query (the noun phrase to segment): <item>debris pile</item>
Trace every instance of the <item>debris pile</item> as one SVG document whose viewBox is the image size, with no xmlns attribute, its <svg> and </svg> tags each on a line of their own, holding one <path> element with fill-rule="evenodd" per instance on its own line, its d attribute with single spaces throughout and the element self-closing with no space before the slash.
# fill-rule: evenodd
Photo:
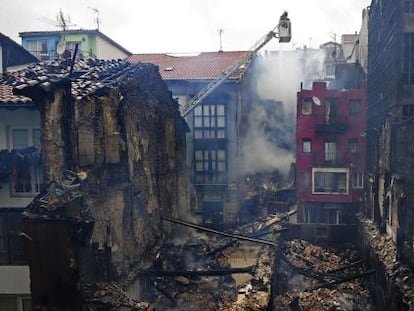
<svg viewBox="0 0 414 311">
<path fill-rule="evenodd" d="M 278 215 L 240 226 L 233 230 L 225 232 L 202 227 L 182 220 L 164 217 L 163 220 L 206 232 L 206 234 L 188 232 L 183 239 L 177 238 L 173 241 L 163 244 L 155 258 L 151 267 L 139 273 L 145 278 L 144 282 L 148 285 L 145 291 L 147 295 L 143 299 L 150 302 L 156 309 L 169 310 L 217 310 L 228 311 L 253 309 L 258 310 L 266 310 L 270 300 L 275 253 L 278 245 L 278 232 L 282 229 L 279 224 L 281 220 L 286 219 L 287 215 Z M 250 257 L 243 260 L 243 256 Z"/>
<path fill-rule="evenodd" d="M 374 272 L 373 270 L 365 270 L 364 263 L 351 243 L 341 250 L 312 244 L 303 240 L 286 241 L 280 252 L 278 268 L 278 294 L 274 302 L 275 310 L 374 310 L 369 291 L 361 282 L 361 278 Z"/>
<path fill-rule="evenodd" d="M 400 292 L 402 301 L 408 305 L 414 305 L 414 273 L 410 267 L 399 260 L 397 249 L 391 237 L 380 233 L 380 232 L 373 221 L 365 219 L 359 214 L 359 222 L 362 233 L 361 235 L 366 239 L 372 251 L 378 259 L 384 269 L 385 279 L 396 286 L 395 288 Z"/>
<path fill-rule="evenodd" d="M 84 296 L 84 307 L 90 310 L 121 310 L 125 311 L 129 310 L 140 311 L 156 311 L 146 302 L 139 302 L 128 298 L 125 292 L 117 284 L 113 283 L 95 283 L 91 284 L 82 284 L 82 292 Z"/>
</svg>

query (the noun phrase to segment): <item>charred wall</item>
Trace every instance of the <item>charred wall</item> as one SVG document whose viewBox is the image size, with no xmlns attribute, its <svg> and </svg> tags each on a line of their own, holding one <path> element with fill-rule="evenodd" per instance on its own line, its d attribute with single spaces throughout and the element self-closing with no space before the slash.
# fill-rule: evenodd
<svg viewBox="0 0 414 311">
<path fill-rule="evenodd" d="M 78 225 L 79 219 L 69 217 L 69 224 L 56 225 L 63 234 L 54 234 L 56 224 L 46 219 L 39 224 L 27 218 L 25 230 L 36 236 L 35 241 L 30 241 L 28 250 L 32 281 L 32 293 L 36 292 L 45 272 L 41 267 L 57 261 L 53 266 L 60 267 L 74 277 L 62 286 L 58 282 L 64 272 L 50 271 L 48 286 L 54 291 L 42 287 L 41 293 L 46 295 L 66 291 L 72 292 L 80 288 L 75 284 L 116 281 L 123 285 L 124 291 L 135 279 L 135 274 L 145 263 L 150 262 L 155 250 L 172 231 L 172 226 L 161 222 L 160 215 L 187 218 L 190 214 L 190 202 L 194 197 L 185 167 L 185 138 L 186 124 L 179 114 L 177 105 L 161 78 L 155 66 L 138 64 L 116 80 L 92 94 L 72 99 L 66 87 L 57 84 L 43 100 L 42 113 L 42 154 L 46 179 L 50 181 L 61 179 L 64 169 L 86 172 L 88 176 L 79 189 L 83 201 L 81 214 L 92 220 L 94 224 L 91 239 L 83 242 L 72 232 Z M 41 259 L 36 253 L 50 247 L 50 234 L 54 235 L 53 245 L 67 254 L 58 259 L 53 252 L 43 252 Z M 34 302 L 48 306 L 65 306 L 65 302 L 44 298 L 35 295 Z M 40 225 L 44 230 L 42 235 L 37 229 Z M 87 228 L 77 228 L 81 231 Z"/>
</svg>

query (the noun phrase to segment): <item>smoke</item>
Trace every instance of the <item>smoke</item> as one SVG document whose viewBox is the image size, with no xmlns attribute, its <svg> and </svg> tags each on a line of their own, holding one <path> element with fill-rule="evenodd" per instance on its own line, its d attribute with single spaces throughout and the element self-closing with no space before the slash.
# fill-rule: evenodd
<svg viewBox="0 0 414 311">
<path fill-rule="evenodd" d="M 258 96 L 258 100 L 253 102 L 250 108 L 247 120 L 248 128 L 244 136 L 241 149 L 242 153 L 241 174 L 249 174 L 261 172 L 270 172 L 276 169 L 287 177 L 291 165 L 295 160 L 296 103 L 297 93 L 300 89 L 301 83 L 306 87 L 311 87 L 311 82 L 323 76 L 323 66 L 325 55 L 321 50 L 298 49 L 294 51 L 276 52 L 270 52 L 257 57 L 253 76 L 256 82 L 254 91 Z"/>
</svg>

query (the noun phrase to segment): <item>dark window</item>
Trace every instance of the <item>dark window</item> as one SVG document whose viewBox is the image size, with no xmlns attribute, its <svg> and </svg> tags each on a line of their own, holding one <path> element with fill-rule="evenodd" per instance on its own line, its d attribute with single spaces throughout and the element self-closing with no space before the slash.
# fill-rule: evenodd
<svg viewBox="0 0 414 311">
<path fill-rule="evenodd" d="M 305 153 L 310 153 L 312 150 L 312 146 L 311 139 L 305 138 L 302 141 L 302 152 Z"/>
<path fill-rule="evenodd" d="M 32 196 L 39 192 L 42 187 L 43 182 L 40 155 L 41 144 L 40 140 L 41 133 L 40 129 L 34 128 L 11 128 L 10 131 L 9 141 L 10 148 L 12 151 L 10 155 L 11 167 L 10 166 L 11 195 L 16 196 Z"/>
<path fill-rule="evenodd" d="M 351 99 L 349 102 L 349 115 L 358 115 L 360 113 L 361 107 L 361 100 L 357 99 Z"/>
<path fill-rule="evenodd" d="M 414 116 L 414 105 L 403 105 L 402 108 L 402 112 L 403 116 Z"/>
<path fill-rule="evenodd" d="M 413 13 L 414 11 L 414 1 L 405 1 L 404 6 L 404 12 L 407 13 Z"/>
<path fill-rule="evenodd" d="M 403 59 L 403 83 L 409 85 L 414 84 L 414 33 L 404 33 Z"/>
<path fill-rule="evenodd" d="M 314 177 L 314 184 L 313 193 L 325 193 L 327 194 L 332 193 L 343 193 L 347 192 L 347 187 L 346 172 L 315 172 Z"/>
<path fill-rule="evenodd" d="M 24 264 L 25 260 L 23 248 L 23 243 L 22 238 L 18 235 L 21 231 L 21 221 L 22 219 L 21 210 L 14 210 L 6 209 L 0 211 L 0 264 L 4 265 L 13 264 Z"/>
<path fill-rule="evenodd" d="M 302 107 L 301 111 L 302 115 L 311 115 L 312 113 L 312 106 L 313 102 L 312 98 L 304 98 L 302 102 Z"/>
<path fill-rule="evenodd" d="M 363 173 L 358 172 L 354 172 L 352 176 L 352 188 L 363 188 Z"/>
<path fill-rule="evenodd" d="M 348 151 L 351 153 L 357 153 L 358 151 L 358 139 L 356 138 L 352 138 L 348 140 Z"/>
<path fill-rule="evenodd" d="M 336 143 L 337 142 L 328 140 L 329 141 L 325 141 L 324 145 L 325 157 L 325 161 L 335 161 L 337 157 Z"/>
<path fill-rule="evenodd" d="M 338 102 L 337 98 L 328 98 L 326 99 L 325 100 L 325 119 L 326 123 L 329 123 L 337 114 L 338 106 Z"/>
<path fill-rule="evenodd" d="M 308 223 L 333 224 L 339 224 L 340 222 L 340 213 L 339 209 L 330 208 L 328 209 L 326 208 L 314 207 L 312 208 L 306 208 L 305 215 L 306 219 L 304 220 Z M 319 231 L 325 229 L 323 228 L 317 228 L 319 235 L 325 233 Z"/>
<path fill-rule="evenodd" d="M 198 105 L 194 110 L 194 139 L 221 139 L 225 138 L 226 124 L 226 116 L 225 109 L 224 105 Z"/>
<path fill-rule="evenodd" d="M 202 150 L 195 150 L 195 183 L 201 184 L 206 183 L 216 183 L 221 184 L 226 182 L 226 154 L 225 150 L 206 149 Z"/>
</svg>

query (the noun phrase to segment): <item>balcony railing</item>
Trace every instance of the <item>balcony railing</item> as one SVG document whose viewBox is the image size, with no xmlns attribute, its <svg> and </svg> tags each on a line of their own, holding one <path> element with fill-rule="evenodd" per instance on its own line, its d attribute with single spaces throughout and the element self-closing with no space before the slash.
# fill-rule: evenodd
<svg viewBox="0 0 414 311">
<path fill-rule="evenodd" d="M 314 166 L 329 167 L 349 167 L 352 163 L 359 162 L 362 158 L 362 154 L 360 151 L 354 152 L 348 152 L 350 151 L 343 152 L 339 152 L 333 153 L 327 153 L 329 154 L 323 153 L 324 154 L 313 152 L 312 155 L 312 163 Z"/>
</svg>

